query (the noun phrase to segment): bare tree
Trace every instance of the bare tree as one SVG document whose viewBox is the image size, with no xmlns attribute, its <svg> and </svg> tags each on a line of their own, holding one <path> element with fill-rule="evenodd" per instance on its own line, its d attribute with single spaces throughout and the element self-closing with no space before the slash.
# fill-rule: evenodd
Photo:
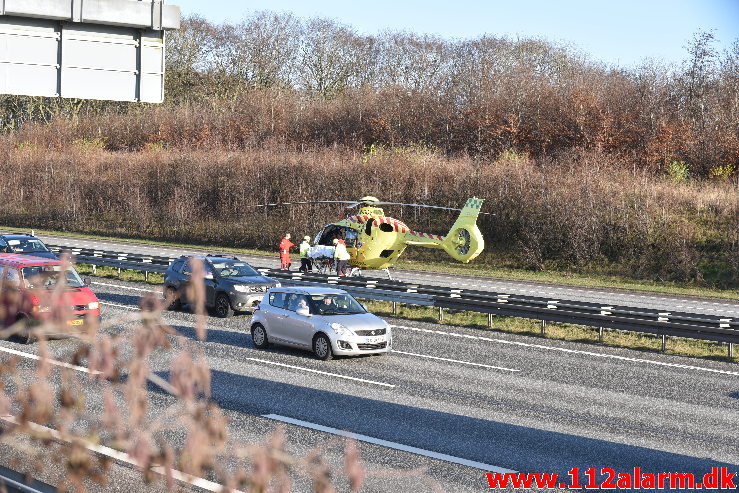
<svg viewBox="0 0 739 493">
<path fill-rule="evenodd" d="M 310 93 L 317 94 L 323 97 L 332 97 L 349 87 L 361 86 L 368 79 L 363 75 L 366 60 L 371 59 L 375 43 L 374 38 L 358 36 L 352 29 L 327 19 L 315 18 L 308 21 L 304 26 L 304 32 L 297 68 L 297 82 L 300 87 Z"/>
<path fill-rule="evenodd" d="M 397 85 L 416 92 L 426 92 L 434 95 L 438 94 L 443 86 L 447 85 L 450 78 L 451 68 L 454 58 L 452 54 L 452 43 L 447 42 L 438 37 L 404 32 L 388 32 L 382 34 L 379 40 L 381 56 L 379 67 L 379 82 L 384 86 L 389 86 Z"/>
</svg>

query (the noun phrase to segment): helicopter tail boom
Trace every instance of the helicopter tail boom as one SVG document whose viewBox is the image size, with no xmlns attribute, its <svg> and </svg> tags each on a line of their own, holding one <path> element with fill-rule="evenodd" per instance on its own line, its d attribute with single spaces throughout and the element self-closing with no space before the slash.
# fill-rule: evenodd
<svg viewBox="0 0 739 493">
<path fill-rule="evenodd" d="M 462 209 L 457 219 L 446 236 L 442 236 L 412 231 L 408 233 L 404 243 L 409 246 L 443 249 L 452 257 L 457 260 L 466 263 L 478 256 L 484 248 L 484 239 L 476 223 L 484 199 L 470 198 Z"/>
<path fill-rule="evenodd" d="M 473 198 L 467 200 L 460 214 L 441 244 L 442 248 L 451 256 L 455 259 L 462 262 L 468 262 L 478 256 L 484 248 L 484 239 L 476 223 L 484 199 Z"/>
</svg>

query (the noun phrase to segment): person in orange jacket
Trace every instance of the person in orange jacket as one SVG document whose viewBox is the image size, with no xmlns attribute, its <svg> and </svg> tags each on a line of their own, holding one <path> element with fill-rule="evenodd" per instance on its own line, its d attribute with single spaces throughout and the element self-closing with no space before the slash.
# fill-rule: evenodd
<svg viewBox="0 0 739 493">
<path fill-rule="evenodd" d="M 280 254 L 280 261 L 282 270 L 289 270 L 291 265 L 289 249 L 295 246 L 290 240 L 291 236 L 288 232 L 281 241 L 279 246 Z"/>
</svg>

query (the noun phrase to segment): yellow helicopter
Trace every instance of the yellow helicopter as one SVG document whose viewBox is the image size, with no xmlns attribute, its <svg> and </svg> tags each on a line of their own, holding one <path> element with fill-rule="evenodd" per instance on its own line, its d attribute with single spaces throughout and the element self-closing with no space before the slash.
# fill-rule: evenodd
<svg viewBox="0 0 739 493">
<path fill-rule="evenodd" d="M 484 239 L 476 223 L 484 199 L 469 198 L 462 209 L 430 205 L 383 202 L 372 196 L 365 196 L 356 201 L 323 201 L 265 204 L 261 206 L 325 203 L 343 203 L 350 204 L 347 208 L 358 207 L 356 213 L 340 221 L 326 225 L 315 237 L 313 245 L 333 246 L 334 239 L 344 239 L 350 256 L 349 265 L 355 268 L 352 273 L 357 274 L 362 269 L 374 270 L 379 269 L 387 269 L 393 265 L 408 246 L 442 249 L 455 259 L 465 263 L 477 257 L 484 250 Z M 397 205 L 461 211 L 446 236 L 415 231 L 400 220 L 386 216 L 380 205 Z"/>
</svg>

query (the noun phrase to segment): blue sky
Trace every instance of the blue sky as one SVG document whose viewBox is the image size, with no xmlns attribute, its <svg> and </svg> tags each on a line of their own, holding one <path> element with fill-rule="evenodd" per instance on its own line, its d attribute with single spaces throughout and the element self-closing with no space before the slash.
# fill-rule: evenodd
<svg viewBox="0 0 739 493">
<path fill-rule="evenodd" d="M 236 22 L 255 10 L 290 11 L 300 18 L 327 17 L 351 26 L 360 33 L 375 34 L 386 29 L 435 34 L 445 38 L 469 39 L 485 34 L 512 37 L 535 37 L 572 45 L 590 55 L 593 59 L 628 68 L 648 57 L 668 61 L 680 61 L 686 57 L 685 46 L 698 29 L 714 31 L 719 49 L 728 48 L 735 39 L 739 39 L 739 0 L 424 0 L 187 0 L 167 0 L 167 3 L 180 5 L 184 15 L 197 14 L 213 22 Z"/>
</svg>

